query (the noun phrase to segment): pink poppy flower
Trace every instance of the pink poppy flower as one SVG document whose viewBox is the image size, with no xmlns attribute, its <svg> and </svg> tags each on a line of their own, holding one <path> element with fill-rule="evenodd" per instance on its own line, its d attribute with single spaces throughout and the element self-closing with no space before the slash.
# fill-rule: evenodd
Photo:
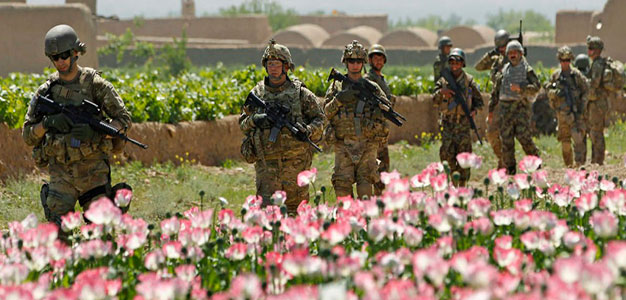
<svg viewBox="0 0 626 300">
<path fill-rule="evenodd" d="M 572 250 L 577 246 L 586 244 L 585 243 L 585 238 L 586 238 L 581 232 L 575 231 L 567 231 L 562 237 L 563 244 L 569 249 Z"/>
<path fill-rule="evenodd" d="M 192 282 L 192 281 L 195 277 L 197 273 L 196 267 L 193 265 L 181 265 L 175 268 L 175 270 L 177 277 L 187 282 Z"/>
<path fill-rule="evenodd" d="M 582 195 L 574 201 L 580 215 L 581 216 L 582 216 L 587 212 L 592 210 L 597 207 L 598 203 L 598 197 L 596 193 L 587 193 Z"/>
<path fill-rule="evenodd" d="M 584 267 L 580 275 L 581 280 L 580 281 L 581 285 L 585 291 L 592 295 L 597 295 L 605 293 L 607 290 L 613 283 L 615 279 L 615 275 L 611 270 L 606 264 L 605 262 L 601 261 L 596 263 L 586 264 Z"/>
<path fill-rule="evenodd" d="M 219 211 L 218 216 L 218 222 L 222 225 L 226 225 L 227 227 L 234 218 L 234 212 L 230 209 L 223 209 Z"/>
<path fill-rule="evenodd" d="M 560 258 L 555 261 L 553 266 L 555 274 L 560 278 L 563 282 L 571 284 L 579 281 L 580 279 L 581 272 L 584 266 L 584 263 L 581 257 L 577 256 L 572 256 L 568 258 Z"/>
<path fill-rule="evenodd" d="M 592 215 L 589 221 L 595 233 L 600 237 L 614 237 L 617 233 L 618 225 L 618 221 L 616 217 L 611 213 L 607 211 L 595 211 Z"/>
<path fill-rule="evenodd" d="M 518 174 L 514 175 L 514 179 L 515 183 L 518 187 L 518 188 L 522 190 L 530 188 L 530 185 L 528 181 L 528 176 L 529 175 L 520 173 L 521 174 Z"/>
<path fill-rule="evenodd" d="M 272 194 L 271 198 L 273 202 L 273 204 L 280 207 L 281 206 L 284 204 L 287 198 L 287 196 L 286 192 L 281 190 L 277 190 Z"/>
<path fill-rule="evenodd" d="M 263 230 L 261 227 L 257 226 L 247 227 L 242 233 L 242 236 L 245 241 L 250 244 L 258 244 L 260 241 L 263 234 Z"/>
<path fill-rule="evenodd" d="M 171 241 L 162 245 L 162 250 L 164 254 L 167 258 L 174 259 L 178 259 L 182 257 L 182 246 L 181 242 L 177 241 Z"/>
<path fill-rule="evenodd" d="M 443 173 L 441 174 L 440 174 L 430 178 L 430 184 L 436 192 L 440 192 L 444 191 L 447 187 L 448 185 L 448 181 L 447 174 Z"/>
<path fill-rule="evenodd" d="M 229 292 L 234 298 L 241 299 L 257 300 L 263 298 L 263 292 L 261 282 L 258 277 L 254 274 L 241 274 L 236 277 L 232 280 Z"/>
<path fill-rule="evenodd" d="M 498 248 L 504 249 L 508 249 L 512 248 L 512 237 L 508 235 L 504 235 L 497 237 L 494 241 L 495 246 Z"/>
<path fill-rule="evenodd" d="M 116 193 L 114 197 L 114 202 L 116 206 L 121 207 L 127 207 L 130 203 L 132 199 L 132 191 L 128 189 L 121 189 L 116 191 Z"/>
<path fill-rule="evenodd" d="M 464 152 L 457 154 L 456 158 L 458 163 L 460 167 L 465 169 L 470 168 L 477 169 L 481 167 L 482 163 L 482 157 L 470 152 Z"/>
<path fill-rule="evenodd" d="M 390 183 L 392 181 L 401 179 L 401 174 L 396 170 L 391 171 L 393 172 L 381 172 L 380 176 L 381 182 L 385 184 L 386 185 Z"/>
<path fill-rule="evenodd" d="M 179 220 L 176 216 L 171 217 L 171 218 L 161 221 L 160 226 L 163 234 L 170 236 L 177 234 L 179 232 L 181 224 Z"/>
<path fill-rule="evenodd" d="M 297 175 L 297 182 L 298 186 L 303 187 L 315 182 L 317 173 L 317 169 L 315 167 L 310 170 L 305 170 L 301 172 Z"/>
<path fill-rule="evenodd" d="M 80 227 L 82 223 L 82 214 L 79 212 L 70 212 L 65 215 L 61 217 L 61 229 L 65 232 L 69 232 L 76 228 Z"/>
<path fill-rule="evenodd" d="M 213 217 L 213 209 L 209 209 L 204 211 L 203 211 L 192 214 L 189 217 L 190 222 L 191 220 L 192 227 L 201 228 L 205 229 L 210 227 L 212 225 Z"/>
<path fill-rule="evenodd" d="M 159 269 L 165 262 L 165 255 L 164 255 L 162 250 L 160 249 L 155 249 L 146 255 L 144 259 L 144 265 L 148 270 L 155 271 Z"/>
<path fill-rule="evenodd" d="M 621 216 L 626 215 L 626 190 L 619 189 L 621 190 L 615 190 L 607 191 L 600 201 L 600 207 L 606 209 L 612 213 L 616 215 L 620 215 Z"/>
<path fill-rule="evenodd" d="M 496 226 L 506 226 L 510 225 L 513 221 L 513 219 L 514 211 L 510 209 L 505 209 L 497 211 L 492 211 L 491 214 L 493 221 Z"/>
<path fill-rule="evenodd" d="M 520 170 L 526 173 L 532 173 L 536 171 L 541 165 L 542 161 L 539 157 L 531 155 L 527 155 L 519 162 L 518 167 Z"/>
<path fill-rule="evenodd" d="M 246 256 L 248 251 L 248 247 L 246 244 L 242 243 L 233 243 L 227 250 L 225 254 L 225 257 L 232 260 L 236 261 L 244 259 Z"/>
<path fill-rule="evenodd" d="M 421 243 L 423 236 L 423 231 L 420 229 L 413 226 L 406 226 L 404 230 L 404 234 L 403 235 L 404 239 L 408 246 L 415 247 L 416 247 Z"/>
<path fill-rule="evenodd" d="M 480 217 L 465 224 L 464 228 L 464 232 L 467 234 L 471 228 L 474 232 L 475 233 L 481 234 L 486 236 L 490 235 L 493 231 L 493 225 L 490 219 L 485 217 Z"/>
<path fill-rule="evenodd" d="M 611 263 L 615 266 L 621 269 L 626 268 L 626 241 L 608 241 L 606 248 L 605 257 L 607 261 Z"/>
<path fill-rule="evenodd" d="M 489 212 L 491 209 L 491 203 L 488 199 L 484 198 L 475 198 L 471 200 L 470 200 L 467 207 L 468 211 L 470 215 L 476 218 L 487 216 Z"/>
<path fill-rule="evenodd" d="M 101 258 L 112 254 L 112 243 L 109 241 L 105 242 L 101 240 L 97 239 L 96 240 L 92 240 L 84 242 L 78 245 L 74 252 L 77 257 L 82 259 L 97 258 Z"/>
<path fill-rule="evenodd" d="M 330 245 L 335 245 L 343 241 L 351 232 L 351 228 L 350 224 L 347 220 L 343 219 L 338 219 L 337 221 L 329 226 L 328 229 L 321 234 L 321 238 L 329 242 Z"/>
<path fill-rule="evenodd" d="M 615 183 L 611 181 L 604 179 L 600 182 L 600 190 L 605 191 L 610 191 L 615 189 Z"/>
<path fill-rule="evenodd" d="M 507 176 L 505 167 L 500 169 L 493 169 L 489 170 L 488 175 L 488 177 L 492 183 L 496 185 L 500 185 L 504 184 L 507 180 L 508 178 L 508 174 Z"/>
<path fill-rule="evenodd" d="M 431 214 L 428 219 L 429 224 L 439 232 L 441 233 L 445 232 L 449 232 L 452 228 L 452 225 L 449 221 L 448 217 L 445 212 L 446 211 L 441 210 L 437 213 L 433 214 Z"/>
<path fill-rule="evenodd" d="M 89 205 L 89 209 L 85 213 L 85 217 L 92 222 L 96 224 L 108 226 L 116 225 L 120 223 L 121 219 L 121 210 L 112 203 L 107 197 L 103 197 L 98 200 L 94 202 Z"/>
</svg>

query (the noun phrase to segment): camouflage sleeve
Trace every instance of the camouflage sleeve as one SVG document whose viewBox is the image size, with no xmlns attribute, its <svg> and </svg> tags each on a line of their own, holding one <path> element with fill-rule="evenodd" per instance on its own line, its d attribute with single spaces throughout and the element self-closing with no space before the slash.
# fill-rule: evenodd
<svg viewBox="0 0 626 300">
<path fill-rule="evenodd" d="M 441 77 L 441 66 L 442 62 L 438 60 L 436 60 L 433 65 L 433 74 L 435 82 Z"/>
<path fill-rule="evenodd" d="M 107 116 L 113 120 L 119 122 L 122 126 L 124 130 L 128 130 L 132 126 L 131 117 L 122 99 L 115 89 L 112 84 L 100 76 L 96 74 L 93 81 L 95 100 L 101 101 L 103 109 Z"/>
<path fill-rule="evenodd" d="M 440 107 L 444 101 L 444 97 L 442 93 L 441 94 L 441 89 L 445 88 L 447 86 L 447 82 L 444 78 L 440 78 L 435 84 L 435 88 L 433 94 L 433 105 L 436 107 Z"/>
<path fill-rule="evenodd" d="M 550 81 L 546 83 L 545 87 L 549 101 L 549 104 L 552 109 L 555 109 L 556 105 L 556 99 L 559 92 L 558 86 L 559 85 L 555 84 L 558 78 L 559 75 L 560 77 L 559 71 L 556 71 L 551 74 Z"/>
<path fill-rule="evenodd" d="M 490 70 L 493 64 L 494 60 L 492 57 L 490 52 L 486 52 L 482 57 L 475 65 L 474 67 L 477 71 L 481 71 Z"/>
<path fill-rule="evenodd" d="M 527 81 L 528 81 L 526 85 L 521 86 L 521 95 L 527 98 L 531 98 L 535 96 L 538 92 L 541 86 L 537 76 L 532 68 L 529 67 L 529 68 L 527 72 Z"/>
<path fill-rule="evenodd" d="M 605 66 L 602 78 L 602 86 L 606 89 L 610 91 L 617 91 L 623 88 L 624 87 L 618 87 L 617 85 L 617 81 L 614 77 L 614 74 L 612 68 L 610 64 L 609 60 L 605 61 Z"/>
<path fill-rule="evenodd" d="M 325 99 L 324 111 L 327 119 L 332 119 L 338 111 L 340 107 L 340 105 L 336 99 L 335 98 L 336 95 L 339 91 L 339 89 L 336 81 L 333 81 L 326 92 Z"/>
<path fill-rule="evenodd" d="M 22 136 L 26 144 L 30 146 L 34 146 L 39 144 L 43 138 L 35 135 L 34 130 L 35 125 L 36 125 L 42 121 L 42 117 L 35 116 L 34 108 L 35 109 L 35 100 L 37 96 L 43 94 L 48 90 L 50 82 L 48 81 L 40 86 L 36 92 L 33 96 L 32 100 L 30 101 L 28 109 L 25 117 L 25 121 L 23 127 Z"/>
<path fill-rule="evenodd" d="M 471 87 L 472 95 L 471 93 L 472 101 L 472 105 L 471 109 L 472 111 L 476 111 L 483 108 L 484 104 L 484 103 L 481 92 L 480 93 L 480 88 L 476 82 L 472 80 L 471 83 Z"/>
<path fill-rule="evenodd" d="M 494 86 L 491 95 L 488 105 L 488 112 L 491 113 L 495 111 L 495 109 L 499 102 L 499 93 L 500 87 L 502 83 L 502 77 L 501 73 L 496 73 L 495 78 Z"/>
<path fill-rule="evenodd" d="M 302 113 L 305 118 L 306 124 L 311 133 L 311 140 L 318 140 L 321 138 L 324 124 L 325 120 L 325 116 L 323 111 L 317 100 L 317 96 L 309 90 L 305 88 L 302 88 Z"/>
</svg>

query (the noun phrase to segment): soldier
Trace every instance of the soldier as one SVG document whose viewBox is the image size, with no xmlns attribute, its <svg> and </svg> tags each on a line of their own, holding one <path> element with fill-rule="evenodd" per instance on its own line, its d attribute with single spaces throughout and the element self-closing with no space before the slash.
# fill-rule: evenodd
<svg viewBox="0 0 626 300">
<path fill-rule="evenodd" d="M 604 44 L 602 40 L 596 36 L 592 37 L 588 35 L 587 39 L 588 55 L 592 63 L 588 75 L 590 86 L 587 99 L 588 101 L 586 111 L 589 133 L 592 145 L 592 158 L 591 162 L 602 165 L 604 161 L 605 151 L 604 128 L 606 126 L 610 102 L 608 98 L 614 96 L 615 92 L 621 91 L 622 87 L 616 84 L 617 78 L 615 78 L 611 69 L 611 59 L 601 56 Z"/>
<path fill-rule="evenodd" d="M 534 71 L 523 56 L 524 49 L 518 41 L 515 40 L 508 43 L 506 49 L 506 54 L 509 61 L 496 76 L 496 83 L 494 86 L 494 97 L 490 100 L 489 107 L 489 120 L 493 120 L 493 113 L 497 105 L 501 106 L 497 117 L 501 127 L 500 132 L 500 136 L 502 141 L 503 159 L 508 174 L 516 174 L 515 147 L 515 138 L 517 138 L 527 155 L 533 155 L 538 156 L 539 152 L 532 139 L 530 132 L 530 103 L 539 90 L 540 84 Z"/>
<path fill-rule="evenodd" d="M 37 166 L 49 168 L 50 180 L 41 188 L 41 200 L 47 220 L 60 227 L 61 223 L 60 217 L 73 211 L 77 200 L 85 212 L 94 200 L 104 196 L 111 197 L 122 184 L 111 187 L 110 166 L 108 156 L 114 151 L 121 151 L 123 143 L 95 131 L 87 124 L 74 124 L 64 113 L 42 116 L 35 110 L 37 95 L 47 96 L 57 103 L 77 106 L 82 104 L 83 100 L 88 99 L 97 105 L 102 110 L 92 116 L 97 119 L 110 121 L 110 125 L 125 132 L 131 127 L 131 118 L 121 98 L 110 83 L 101 77 L 95 69 L 77 65 L 78 54 L 86 54 L 86 45 L 80 41 L 74 29 L 67 25 L 57 25 L 48 31 L 45 37 L 45 54 L 51 61 L 57 71 L 50 76 L 46 82 L 39 87 L 29 106 L 23 129 L 23 138 L 28 145 L 34 146 L 33 157 Z M 66 238 L 62 233 L 61 238 Z"/>
<path fill-rule="evenodd" d="M 256 193 L 263 198 L 263 207 L 271 204 L 271 195 L 278 190 L 286 191 L 287 197 L 285 204 L 289 213 L 294 215 L 301 200 L 309 200 L 308 186 L 301 187 L 297 186 L 297 175 L 310 167 L 312 158 L 312 150 L 309 144 L 298 139 L 286 128 L 282 128 L 275 142 L 269 140 L 272 121 L 262 108 L 245 105 L 239 120 L 240 127 L 246 137 L 242 145 L 242 153 L 248 162 L 255 163 L 256 179 Z M 324 120 L 324 115 L 315 95 L 310 91 L 299 81 L 290 79 L 288 73 L 294 66 L 289 49 L 283 45 L 277 44 L 271 39 L 262 56 L 262 64 L 268 75 L 252 89 L 253 94 L 266 101 L 268 106 L 279 105 L 288 107 L 290 112 L 288 118 L 307 132 L 308 136 L 313 140 L 320 139 Z"/>
<path fill-rule="evenodd" d="M 433 70 L 434 80 L 435 84 L 441 76 L 441 72 L 444 68 L 448 68 L 448 56 L 453 45 L 451 39 L 447 36 L 442 36 L 438 41 L 438 45 L 439 53 L 433 65 Z"/>
<path fill-rule="evenodd" d="M 363 77 L 379 85 L 392 105 L 395 105 L 396 98 L 392 95 L 388 85 L 381 71 L 387 61 L 386 51 L 382 45 L 374 44 L 371 48 L 368 55 L 370 66 L 370 71 Z M 389 124 L 385 121 L 383 124 L 382 130 L 378 135 L 380 141 L 380 145 L 377 156 L 378 166 L 378 173 L 389 171 L 390 163 L 388 146 L 389 128 Z M 381 195 L 384 185 L 378 175 L 377 181 L 374 185 L 375 193 L 377 195 Z"/>
<path fill-rule="evenodd" d="M 556 111 L 558 126 L 558 139 L 562 144 L 562 153 L 565 165 L 568 167 L 574 167 L 574 158 L 572 152 L 572 146 L 571 142 L 573 137 L 574 145 L 575 161 L 577 166 L 584 165 L 586 158 L 586 146 L 584 142 L 585 131 L 584 112 L 586 99 L 586 95 L 588 88 L 586 80 L 583 74 L 577 69 L 571 67 L 571 62 L 574 57 L 571 49 L 567 46 L 563 46 L 557 50 L 557 58 L 560 63 L 560 68 L 553 73 L 549 82 L 546 86 L 551 107 Z"/>
<path fill-rule="evenodd" d="M 359 96 L 359 92 L 354 88 L 354 84 L 362 80 L 367 80 L 362 77 L 363 68 L 368 59 L 367 50 L 356 40 L 344 48 L 341 62 L 346 65 L 348 72 L 346 82 L 334 81 L 330 85 L 325 97 L 325 111 L 334 135 L 335 159 L 335 164 L 332 182 L 337 196 L 351 196 L 353 191 L 353 184 L 356 183 L 358 197 L 371 196 L 373 185 L 377 180 L 377 172 L 376 157 L 380 144 L 380 140 L 377 135 L 383 131 L 385 120 L 379 107 L 374 107 L 364 102 Z M 371 82 L 376 88 L 376 95 L 386 100 L 384 93 L 377 84 Z"/>
<path fill-rule="evenodd" d="M 433 97 L 434 105 L 440 109 L 440 124 L 442 128 L 442 144 L 440 150 L 440 160 L 448 162 L 451 172 L 458 172 L 460 175 L 458 185 L 465 186 L 470 177 L 470 170 L 461 168 L 456 159 L 456 155 L 463 152 L 472 152 L 472 147 L 471 128 L 470 123 L 461 105 L 455 102 L 453 96 L 455 92 L 451 90 L 444 76 L 437 81 Z M 483 100 L 478 86 L 471 75 L 467 74 L 463 69 L 465 66 L 465 55 L 463 51 L 457 47 L 451 50 L 448 60 L 451 72 L 459 87 L 463 92 L 463 96 L 471 113 L 473 118 L 478 110 L 483 107 Z"/>
<path fill-rule="evenodd" d="M 475 64 L 475 69 L 479 71 L 490 70 L 490 78 L 492 85 L 495 84 L 495 75 L 502 70 L 503 65 L 508 62 L 506 56 L 506 46 L 509 41 L 509 33 L 503 29 L 499 29 L 494 38 L 495 48 L 484 54 L 480 61 Z M 497 119 L 490 121 L 488 117 L 487 122 L 487 132 L 486 137 L 494 152 L 498 160 L 498 168 L 504 168 L 504 165 L 502 151 L 502 142 L 500 138 L 500 125 Z M 495 106 L 494 110 L 497 114 L 499 106 Z M 492 97 L 495 95 L 492 92 Z"/>
</svg>

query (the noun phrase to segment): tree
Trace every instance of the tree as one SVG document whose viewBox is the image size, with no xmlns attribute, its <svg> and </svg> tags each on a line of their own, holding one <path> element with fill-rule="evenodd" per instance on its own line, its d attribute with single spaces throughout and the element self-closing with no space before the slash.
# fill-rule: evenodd
<svg viewBox="0 0 626 300">
<path fill-rule="evenodd" d="M 298 24 L 298 15 L 296 11 L 290 8 L 288 9 L 283 8 L 278 2 L 269 0 L 248 0 L 238 5 L 233 5 L 229 7 L 219 9 L 219 14 L 223 16 L 235 16 L 251 14 L 259 14 L 267 16 L 271 27 L 274 32 L 292 25 Z"/>
<path fill-rule="evenodd" d="M 476 24 L 476 21 L 472 19 L 463 20 L 462 17 L 453 13 L 454 14 L 449 15 L 447 19 L 444 19 L 440 16 L 436 15 L 428 15 L 427 17 L 416 19 L 405 18 L 404 20 L 398 20 L 396 23 L 390 22 L 389 27 L 393 29 L 399 28 L 416 27 L 422 27 L 436 32 L 440 30 L 446 30 L 452 27 L 462 25 L 466 25 L 470 26 Z"/>
<path fill-rule="evenodd" d="M 524 24 L 524 31 L 547 32 L 553 32 L 554 28 L 549 19 L 540 13 L 531 10 L 521 11 L 513 11 L 515 10 L 503 11 L 501 8 L 497 14 L 487 14 L 487 25 L 495 30 L 504 29 L 510 32 L 517 32 L 519 29 L 519 20 L 523 20 Z"/>
</svg>

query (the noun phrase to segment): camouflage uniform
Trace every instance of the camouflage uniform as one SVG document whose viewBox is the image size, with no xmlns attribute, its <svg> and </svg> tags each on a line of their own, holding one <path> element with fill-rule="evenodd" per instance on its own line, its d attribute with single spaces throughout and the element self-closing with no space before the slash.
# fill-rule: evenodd
<svg viewBox="0 0 626 300">
<path fill-rule="evenodd" d="M 605 156 L 605 150 L 604 129 L 607 125 L 608 121 L 608 113 L 610 109 L 610 105 L 609 98 L 615 95 L 615 91 L 621 91 L 621 87 L 616 87 L 614 81 L 612 72 L 609 66 L 610 62 L 610 58 L 600 56 L 592 60 L 592 63 L 589 72 L 590 89 L 587 95 L 588 101 L 586 109 L 587 123 L 592 146 L 592 163 L 603 164 Z M 589 48 L 603 48 L 603 42 L 597 37 L 588 37 L 587 44 Z"/>
<path fill-rule="evenodd" d="M 440 149 L 440 160 L 448 162 L 451 172 L 459 172 L 460 176 L 459 185 L 464 186 L 470 177 L 470 170 L 461 168 L 456 159 L 456 155 L 463 152 L 472 152 L 472 148 L 471 125 L 461 105 L 451 107 L 450 104 L 455 103 L 453 97 L 446 99 L 440 91 L 445 88 L 450 88 L 446 79 L 442 77 L 437 81 L 433 97 L 434 106 L 439 108 L 440 114 L 440 125 L 442 128 L 442 143 Z M 469 109 L 473 113 L 483 107 L 483 100 L 478 86 L 474 81 L 472 76 L 463 71 L 456 79 L 457 86 L 463 90 L 465 99 Z M 455 54 L 457 49 L 451 50 L 451 57 Z"/>
<path fill-rule="evenodd" d="M 103 120 L 107 117 L 121 125 L 123 132 L 131 127 L 131 118 L 121 98 L 110 83 L 104 79 L 93 69 L 77 66 L 78 72 L 76 78 L 68 82 L 61 79 L 58 72 L 52 74 L 46 82 L 39 87 L 27 111 L 23 128 L 23 139 L 29 146 L 34 146 L 33 157 L 38 167 L 49 167 L 50 181 L 42 187 L 42 203 L 47 220 L 60 226 L 61 222 L 60 217 L 74 210 L 76 200 L 86 210 L 91 202 L 99 197 L 112 195 L 111 189 L 110 167 L 108 157 L 114 150 L 120 151 L 122 144 L 88 128 L 93 134 L 89 140 L 78 141 L 73 132 L 61 132 L 53 128 L 46 129 L 45 136 L 39 137 L 35 132 L 35 127 L 46 120 L 47 117 L 35 113 L 35 100 L 38 95 L 47 96 L 57 103 L 78 106 L 86 99 L 96 104 L 101 110 L 94 118 Z M 85 47 L 78 39 L 73 29 L 66 25 L 59 25 L 52 28 L 46 36 L 46 55 L 50 57 L 59 53 L 55 50 L 64 51 L 62 38 L 71 37 L 71 49 L 84 53 Z M 76 57 L 71 57 L 71 66 L 76 64 Z M 79 125 L 72 124 L 72 130 Z M 59 33 L 64 36 L 59 38 Z"/>
<path fill-rule="evenodd" d="M 559 69 L 552 74 L 549 82 L 546 86 L 551 107 L 556 111 L 558 126 L 558 139 L 562 145 L 562 154 L 565 165 L 573 168 L 575 159 L 576 165 L 584 165 L 586 158 L 586 146 L 584 142 L 585 130 L 584 113 L 586 98 L 586 93 L 588 89 L 587 83 L 583 74 L 577 68 L 571 68 L 566 72 Z M 573 55 L 569 47 L 565 46 L 559 49 L 557 58 L 561 60 L 573 60 Z M 572 103 L 568 103 L 566 97 L 566 91 L 570 95 Z M 574 142 L 574 156 L 572 152 L 572 138 Z"/>
<path fill-rule="evenodd" d="M 388 172 L 390 167 L 390 163 L 388 146 L 389 132 L 389 125 L 387 121 L 384 121 L 381 132 L 377 135 L 380 141 L 380 145 L 379 149 L 377 153 L 378 167 L 378 173 Z M 381 88 L 388 100 L 390 100 L 392 107 L 395 106 L 395 102 L 396 98 L 392 95 L 390 90 L 384 78 L 384 76 L 376 74 L 372 68 L 368 73 L 364 75 L 364 78 L 374 82 Z M 375 194 L 379 196 L 384 188 L 384 184 L 380 180 L 379 176 L 375 186 Z"/>
<path fill-rule="evenodd" d="M 337 97 L 342 91 L 352 90 L 352 85 L 348 80 L 345 82 L 333 81 L 329 87 L 325 97 L 325 111 L 334 135 L 335 164 L 332 182 L 337 196 L 347 196 L 353 194 L 353 183 L 357 184 L 357 193 L 360 198 L 373 195 L 373 185 L 377 180 L 378 176 L 376 158 L 380 143 L 379 133 L 384 132 L 385 120 L 379 107 L 373 107 L 365 103 L 355 95 L 341 102 Z M 346 59 L 351 58 L 363 60 L 364 65 L 367 60 L 367 52 L 356 40 L 345 48 L 342 62 L 347 64 Z M 374 82 L 372 83 L 377 88 L 376 95 L 385 99 L 384 91 Z"/>
<path fill-rule="evenodd" d="M 500 136 L 502 141 L 503 161 L 509 174 L 514 174 L 516 171 L 515 148 L 515 138 L 517 138 L 527 155 L 533 155 L 538 156 L 539 152 L 532 139 L 530 128 L 530 103 L 539 90 L 540 84 L 538 79 L 533 69 L 522 56 L 520 63 L 514 68 L 510 62 L 505 65 L 500 73 L 496 74 L 496 82 L 494 86 L 494 95 L 490 101 L 489 106 L 489 113 L 494 112 L 496 106 L 500 105 L 500 110 L 497 116 L 500 126 Z M 517 93 L 510 90 L 510 83 L 520 84 L 521 92 Z M 519 48 L 522 49 L 520 44 Z"/>
<path fill-rule="evenodd" d="M 263 108 L 244 108 L 239 120 L 240 127 L 246 138 L 242 147 L 242 151 L 248 162 L 254 162 L 256 175 L 256 194 L 263 197 L 263 205 L 271 204 L 271 195 L 278 190 L 286 191 L 287 197 L 285 204 L 289 213 L 295 213 L 299 204 L 303 200 L 309 201 L 308 185 L 300 188 L 297 184 L 297 175 L 301 172 L 310 168 L 313 154 L 310 145 L 297 139 L 286 127 L 282 128 L 275 143 L 269 140 L 271 128 L 262 128 L 255 125 L 253 119 L 253 115 L 264 113 Z M 283 84 L 277 87 L 271 86 L 267 77 L 252 89 L 253 93 L 270 105 L 278 104 L 289 107 L 290 112 L 288 117 L 292 122 L 301 124 L 309 132 L 311 140 L 318 140 L 321 136 L 324 119 L 323 111 L 317 101 L 317 97 L 298 80 L 287 79 Z M 276 56 L 292 65 L 291 57 L 285 58 L 282 53 L 289 53 L 287 48 L 279 44 L 271 44 L 266 50 L 263 61 L 264 66 L 267 59 Z M 273 55 L 273 50 L 280 53 Z"/>
<path fill-rule="evenodd" d="M 509 35 L 505 30 L 499 30 L 494 39 L 494 43 L 496 48 L 484 54 L 482 58 L 475 64 L 475 69 L 478 71 L 490 70 L 490 80 L 493 86 L 495 83 L 495 77 L 497 73 L 501 71 L 504 66 L 508 61 L 505 55 L 503 55 L 498 51 L 498 47 L 504 46 L 508 43 Z M 498 118 L 494 118 L 491 122 L 487 122 L 486 138 L 498 160 L 498 168 L 504 168 L 504 164 L 502 150 L 502 142 L 500 138 L 500 126 Z M 494 114 L 498 115 L 499 106 L 494 107 Z M 496 94 L 492 92 L 492 99 Z"/>
</svg>

